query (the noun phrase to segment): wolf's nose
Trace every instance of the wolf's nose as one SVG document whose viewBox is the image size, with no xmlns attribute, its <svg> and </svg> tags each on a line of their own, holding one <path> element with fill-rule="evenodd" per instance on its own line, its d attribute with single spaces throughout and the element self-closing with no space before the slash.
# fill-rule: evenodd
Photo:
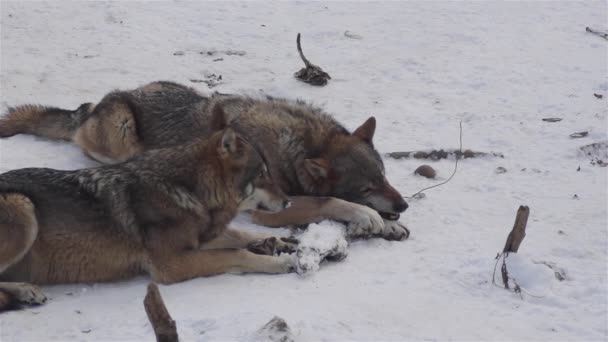
<svg viewBox="0 0 608 342">
<path fill-rule="evenodd" d="M 283 208 L 289 208 L 291 206 L 291 202 L 288 200 L 284 200 L 283 204 Z"/>
<path fill-rule="evenodd" d="M 394 211 L 399 213 L 403 212 L 408 208 L 408 204 L 402 199 L 401 200 L 393 205 L 393 209 Z"/>
</svg>

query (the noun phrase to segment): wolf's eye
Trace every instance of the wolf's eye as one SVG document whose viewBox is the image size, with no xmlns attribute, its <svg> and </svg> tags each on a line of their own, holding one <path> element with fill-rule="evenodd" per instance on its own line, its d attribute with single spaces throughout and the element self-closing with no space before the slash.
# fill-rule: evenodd
<svg viewBox="0 0 608 342">
<path fill-rule="evenodd" d="M 369 195 L 373 190 L 372 188 L 368 187 L 361 189 L 361 193 L 363 193 L 365 195 Z"/>
</svg>

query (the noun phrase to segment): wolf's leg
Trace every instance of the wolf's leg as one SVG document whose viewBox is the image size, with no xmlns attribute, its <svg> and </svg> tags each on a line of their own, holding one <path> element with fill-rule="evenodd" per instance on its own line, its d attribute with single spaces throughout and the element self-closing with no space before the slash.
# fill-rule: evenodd
<svg viewBox="0 0 608 342">
<path fill-rule="evenodd" d="M 256 211 L 252 214 L 252 218 L 255 223 L 271 227 L 278 227 L 290 225 L 300 225 L 318 222 L 327 219 L 343 222 L 347 224 L 348 235 L 352 238 L 358 238 L 376 236 L 381 236 L 385 228 L 384 221 L 377 212 L 369 207 L 335 198 L 328 197 L 296 196 L 290 198 L 291 202 L 291 206 L 277 213 L 271 213 L 260 211 Z"/>
<path fill-rule="evenodd" d="M 257 254 L 272 255 L 280 253 L 290 253 L 295 252 L 295 247 L 298 241 L 293 238 L 282 238 L 270 233 L 259 233 L 239 231 L 228 227 L 222 234 L 216 238 L 203 244 L 200 249 L 205 250 L 227 248 L 247 248 L 248 250 Z"/>
<path fill-rule="evenodd" d="M 16 282 L 0 282 L 0 293 L 4 292 L 8 294 L 10 298 L 6 300 L 5 307 L 11 307 L 15 304 L 37 305 L 44 304 L 47 300 L 47 298 L 39 287 L 28 283 Z M 4 310 L 0 302 L 0 313 Z M 16 301 L 16 304 L 12 301 Z"/>
<path fill-rule="evenodd" d="M 29 250 L 33 244 L 38 234 L 38 224 L 36 219 L 34 205 L 25 195 L 14 193 L 0 194 L 0 274 L 13 265 L 21 260 Z M 2 282 L 0 285 L 0 312 L 13 305 L 9 299 L 28 304 L 41 304 L 45 302 L 46 298 L 40 289 L 36 286 L 24 283 L 6 283 Z"/>
<path fill-rule="evenodd" d="M 195 250 L 172 255 L 162 254 L 151 255 L 151 268 L 149 271 L 154 281 L 166 284 L 184 281 L 193 278 L 231 272 L 287 273 L 295 270 L 295 259 L 290 255 L 272 256 L 262 255 L 258 255 L 243 249 L 217 249 L 213 250 Z"/>
<path fill-rule="evenodd" d="M 137 133 L 137 129 L 133 111 L 127 99 L 129 95 L 125 92 L 115 92 L 106 95 L 93 111 L 90 117 L 76 132 L 73 139 L 75 143 L 81 147 L 88 156 L 102 163 L 111 164 L 124 161 L 137 154 L 144 151 Z"/>
</svg>

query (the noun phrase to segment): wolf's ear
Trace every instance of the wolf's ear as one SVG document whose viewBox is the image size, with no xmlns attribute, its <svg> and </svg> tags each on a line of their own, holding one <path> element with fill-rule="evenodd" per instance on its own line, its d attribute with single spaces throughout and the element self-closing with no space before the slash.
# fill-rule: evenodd
<svg viewBox="0 0 608 342">
<path fill-rule="evenodd" d="M 369 118 L 351 134 L 354 136 L 356 136 L 365 141 L 369 143 L 372 143 L 373 136 L 375 132 L 376 124 L 375 116 L 374 118 L 373 116 Z"/>
<path fill-rule="evenodd" d="M 222 107 L 218 104 L 214 104 L 210 121 L 210 128 L 212 132 L 214 132 L 225 129 L 227 126 L 226 116 L 224 111 Z"/>
<path fill-rule="evenodd" d="M 235 133 L 231 128 L 227 128 L 223 134 L 220 147 L 219 146 L 220 153 L 225 154 L 234 154 L 237 150 L 237 143 L 238 143 L 236 134 Z"/>
<path fill-rule="evenodd" d="M 321 179 L 327 178 L 329 174 L 329 164 L 327 160 L 322 158 L 318 158 L 314 159 L 304 159 L 304 166 L 306 170 L 312 178 L 316 180 Z"/>
</svg>

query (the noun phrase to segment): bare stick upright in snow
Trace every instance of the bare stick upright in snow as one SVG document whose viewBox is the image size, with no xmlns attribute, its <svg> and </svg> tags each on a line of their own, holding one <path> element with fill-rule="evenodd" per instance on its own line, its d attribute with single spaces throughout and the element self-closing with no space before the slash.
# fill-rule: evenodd
<svg viewBox="0 0 608 342">
<path fill-rule="evenodd" d="M 513 252 L 516 253 L 521 243 L 525 236 L 525 231 L 529 215 L 529 206 L 520 206 L 517 213 L 514 225 L 511 232 L 509 234 L 507 240 L 503 249 L 503 253 Z"/>
<path fill-rule="evenodd" d="M 178 342 L 178 336 L 175 322 L 171 317 L 162 299 L 157 285 L 153 283 L 149 283 L 147 290 L 147 293 L 144 300 L 144 306 L 149 320 L 153 327 L 156 337 L 157 342 Z"/>
<path fill-rule="evenodd" d="M 506 259 L 511 252 L 516 253 L 525 235 L 525 231 L 529 215 L 529 206 L 520 206 L 518 210 L 513 228 L 509 234 L 501 255 L 502 259 L 501 274 L 503 283 L 505 289 L 509 289 L 509 277 L 506 263 Z M 519 292 L 520 290 L 517 285 L 514 291 Z M 497 256 L 497 264 L 501 258 Z M 494 280 L 495 271 L 494 273 L 492 282 L 495 283 Z"/>
<path fill-rule="evenodd" d="M 330 75 L 322 70 L 320 67 L 310 63 L 304 55 L 301 47 L 300 38 L 300 33 L 298 33 L 297 38 L 297 47 L 299 54 L 305 65 L 305 67 L 296 72 L 294 75 L 296 78 L 306 83 L 313 85 L 322 86 L 326 85 L 329 79 L 331 79 Z"/>
<path fill-rule="evenodd" d="M 593 34 L 608 40 L 608 33 L 603 32 L 599 31 L 597 31 L 588 27 L 586 27 L 586 32 Z"/>
</svg>

